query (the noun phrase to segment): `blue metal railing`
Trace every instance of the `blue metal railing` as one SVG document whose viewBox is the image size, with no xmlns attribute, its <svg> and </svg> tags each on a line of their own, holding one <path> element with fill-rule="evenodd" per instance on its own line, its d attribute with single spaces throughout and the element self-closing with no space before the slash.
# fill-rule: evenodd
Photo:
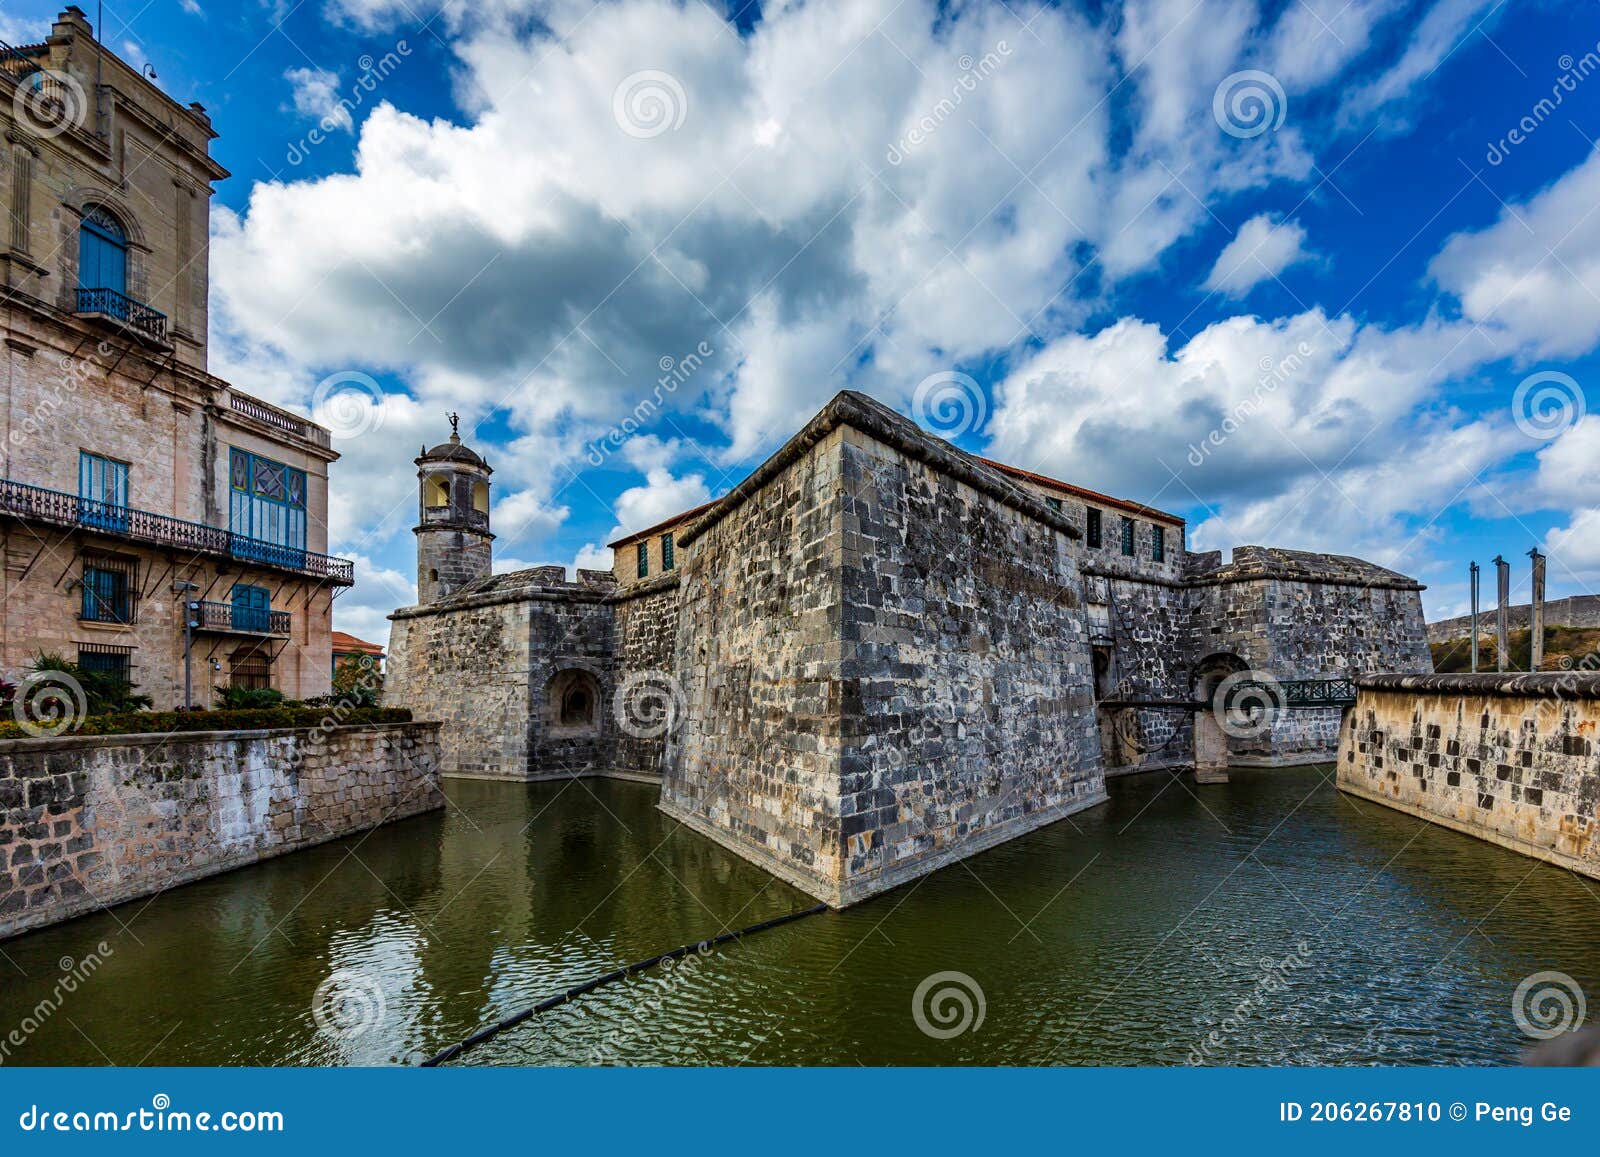
<svg viewBox="0 0 1600 1157">
<path fill-rule="evenodd" d="M 80 287 L 77 291 L 76 312 L 100 314 L 111 317 L 159 341 L 164 341 L 166 336 L 167 318 L 165 314 L 114 289 Z"/>
<path fill-rule="evenodd" d="M 0 515 L 58 526 L 83 528 L 136 542 L 246 560 L 263 566 L 307 574 L 344 586 L 354 584 L 353 561 L 262 541 L 216 527 L 92 500 L 7 479 L 0 479 Z"/>
<path fill-rule="evenodd" d="M 196 615 L 197 629 L 241 633 L 286 635 L 291 632 L 292 617 L 291 612 L 216 601 L 200 601 Z"/>
</svg>

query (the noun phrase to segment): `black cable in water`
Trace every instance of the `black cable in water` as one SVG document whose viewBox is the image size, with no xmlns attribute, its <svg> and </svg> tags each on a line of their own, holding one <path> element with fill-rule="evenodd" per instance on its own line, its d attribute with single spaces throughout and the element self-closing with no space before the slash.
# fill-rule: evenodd
<svg viewBox="0 0 1600 1157">
<path fill-rule="evenodd" d="M 787 914 L 735 931 L 679 947 L 602 975 L 559 993 L 502 1020 L 420 1062 L 420 1067 L 434 1067 L 453 1059 L 468 1049 L 482 1043 L 536 1015 L 550 1010 L 601 987 L 654 967 L 666 961 L 682 958 L 692 952 L 699 951 L 799 920 L 828 910 L 828 904 L 820 903 L 811 908 Z"/>
</svg>

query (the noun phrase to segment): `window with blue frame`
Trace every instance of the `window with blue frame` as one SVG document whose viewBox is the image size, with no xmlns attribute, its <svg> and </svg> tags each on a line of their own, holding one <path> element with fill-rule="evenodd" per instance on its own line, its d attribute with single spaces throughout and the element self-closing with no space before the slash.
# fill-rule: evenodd
<svg viewBox="0 0 1600 1157">
<path fill-rule="evenodd" d="M 637 577 L 642 579 L 648 576 L 648 540 L 643 540 L 638 543 L 636 550 L 636 563 Z"/>
<path fill-rule="evenodd" d="M 1135 554 L 1135 524 L 1132 518 L 1123 517 L 1121 527 L 1121 554 L 1131 557 Z"/>
<path fill-rule="evenodd" d="M 229 529 L 236 537 L 232 548 L 236 555 L 282 565 L 303 566 L 306 543 L 306 504 L 307 478 L 305 472 L 238 448 L 230 448 L 230 500 Z"/>
<path fill-rule="evenodd" d="M 128 478 L 129 467 L 126 463 L 80 450 L 79 509 L 80 521 L 87 525 L 109 530 L 123 530 L 127 525 L 129 493 Z"/>
<path fill-rule="evenodd" d="M 662 566 L 664 571 L 669 571 L 675 568 L 674 547 L 674 538 L 673 533 L 669 532 L 662 536 Z"/>
<path fill-rule="evenodd" d="M 137 588 L 133 560 L 107 556 L 90 556 L 85 558 L 82 572 L 80 617 L 82 621 L 115 624 L 131 624 L 134 620 L 134 593 Z"/>
<path fill-rule="evenodd" d="M 1165 539 L 1164 528 L 1158 525 L 1152 527 L 1152 560 L 1159 562 L 1164 561 L 1165 555 Z"/>
<path fill-rule="evenodd" d="M 113 215 L 102 207 L 94 206 L 84 215 L 80 227 L 78 284 L 80 289 L 106 289 L 125 295 L 127 287 L 127 255 L 128 247 L 126 231 Z"/>
</svg>

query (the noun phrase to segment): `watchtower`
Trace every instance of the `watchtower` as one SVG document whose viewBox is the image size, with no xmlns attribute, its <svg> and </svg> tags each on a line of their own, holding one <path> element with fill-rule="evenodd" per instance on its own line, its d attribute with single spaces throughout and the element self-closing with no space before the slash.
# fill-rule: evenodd
<svg viewBox="0 0 1600 1157">
<path fill-rule="evenodd" d="M 419 524 L 413 529 L 417 537 L 418 601 L 422 604 L 436 602 L 491 572 L 493 535 L 490 531 L 489 492 L 491 468 L 485 460 L 461 441 L 458 430 L 459 415 L 450 414 L 452 433 L 447 441 L 424 451 L 417 459 L 419 486 Z"/>
</svg>

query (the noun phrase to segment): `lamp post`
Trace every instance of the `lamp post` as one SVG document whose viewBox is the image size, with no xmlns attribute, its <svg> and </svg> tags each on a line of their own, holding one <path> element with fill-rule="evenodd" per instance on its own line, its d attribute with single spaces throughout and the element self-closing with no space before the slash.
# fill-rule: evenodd
<svg viewBox="0 0 1600 1157">
<path fill-rule="evenodd" d="M 183 595 L 184 611 L 184 708 L 186 712 L 192 710 L 192 672 L 191 663 L 193 631 L 197 625 L 195 617 L 199 604 L 190 598 L 190 593 L 199 590 L 197 584 L 181 580 L 173 584 L 174 591 Z"/>
<path fill-rule="evenodd" d="M 1474 560 L 1470 565 L 1471 632 L 1471 672 L 1477 673 L 1479 665 L 1479 625 L 1480 567 Z"/>
</svg>

